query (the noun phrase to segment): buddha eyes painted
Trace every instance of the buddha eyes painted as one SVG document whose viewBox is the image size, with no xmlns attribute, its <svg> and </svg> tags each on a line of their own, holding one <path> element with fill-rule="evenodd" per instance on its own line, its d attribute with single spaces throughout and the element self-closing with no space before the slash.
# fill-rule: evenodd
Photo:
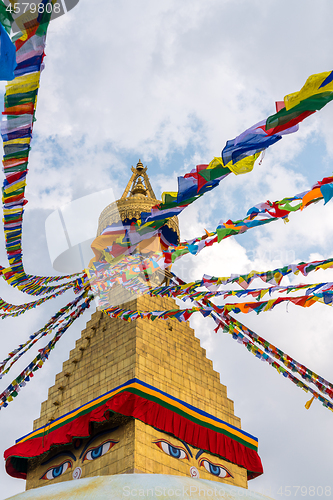
<svg viewBox="0 0 333 500">
<path fill-rule="evenodd" d="M 214 464 L 207 459 L 201 459 L 199 463 L 199 465 L 204 467 L 209 473 L 217 477 L 224 478 L 233 477 L 231 473 L 223 466 L 222 465 Z"/>
<path fill-rule="evenodd" d="M 81 459 L 82 463 L 86 461 L 92 461 L 97 459 L 101 457 L 110 451 L 119 441 L 109 439 L 94 447 L 89 447 L 89 445 L 93 443 L 103 432 L 89 440 L 85 447 L 83 449 L 79 457 L 75 456 L 71 451 L 62 452 L 48 460 L 42 465 L 45 465 L 52 461 L 54 461 L 62 455 L 67 455 L 70 459 L 65 460 L 61 463 L 51 467 L 44 473 L 40 479 L 49 480 L 57 479 L 67 471 L 73 467 L 73 463 Z"/>
<path fill-rule="evenodd" d="M 177 446 L 169 442 L 170 441 L 160 439 L 153 441 L 163 452 L 174 458 L 181 459 L 185 459 L 190 460 L 194 459 L 194 456 L 191 451 L 187 444 L 183 442 L 186 449 L 180 446 Z M 199 467 L 203 467 L 208 473 L 216 477 L 225 479 L 228 478 L 233 478 L 233 476 L 226 467 L 218 463 L 214 463 L 207 458 L 201 458 L 199 461 L 199 457 L 205 452 L 203 450 L 199 450 L 195 456 L 195 458 L 198 462 Z M 195 467 L 191 467 L 191 469 L 195 469 L 198 475 L 198 471 Z"/>
<path fill-rule="evenodd" d="M 153 441 L 161 450 L 172 457 L 179 459 L 189 459 L 189 457 L 186 451 L 181 447 L 175 446 L 173 445 L 169 442 L 165 440 L 159 440 L 157 441 Z"/>
<path fill-rule="evenodd" d="M 49 468 L 43 475 L 40 479 L 51 480 L 61 476 L 63 474 L 70 468 L 72 468 L 72 461 L 68 460 L 65 461 L 59 465 Z"/>
<path fill-rule="evenodd" d="M 94 460 L 106 454 L 118 441 L 116 441 L 108 440 L 96 447 L 92 448 L 89 449 L 84 455 L 82 461 L 89 460 L 89 461 Z"/>
</svg>

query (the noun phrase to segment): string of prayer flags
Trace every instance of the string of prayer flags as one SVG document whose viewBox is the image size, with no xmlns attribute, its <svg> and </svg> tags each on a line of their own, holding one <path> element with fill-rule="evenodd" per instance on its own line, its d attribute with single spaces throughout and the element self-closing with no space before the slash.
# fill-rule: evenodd
<svg viewBox="0 0 333 500">
<path fill-rule="evenodd" d="M 141 294 L 148 293 L 152 296 L 171 296 L 186 299 L 196 300 L 220 296 L 224 298 L 230 295 L 239 297 L 250 295 L 260 301 L 267 293 L 271 294 L 276 291 L 288 293 L 307 288 L 306 295 L 316 292 L 317 300 L 330 303 L 330 292 L 333 283 L 326 283 L 280 286 L 283 277 L 292 273 L 296 274 L 300 273 L 306 276 L 311 272 L 320 269 L 333 268 L 333 258 L 320 261 L 314 261 L 306 263 L 292 264 L 270 271 L 263 272 L 253 271 L 245 275 L 238 275 L 234 274 L 230 277 L 218 278 L 205 275 L 201 280 L 183 285 L 177 285 L 173 283 L 152 288 L 151 284 L 146 284 L 138 278 L 147 270 L 149 276 L 156 270 L 156 266 L 151 264 L 151 259 L 155 265 L 159 255 L 153 254 L 147 257 L 132 255 L 128 256 L 114 266 L 100 263 L 98 269 L 91 269 L 87 271 L 89 282 L 93 293 L 98 296 L 102 307 L 108 305 L 108 291 L 116 284 L 121 284 L 130 291 Z M 249 284 L 258 277 L 266 283 L 271 283 L 273 287 L 262 289 L 248 289 Z M 221 285 L 224 285 L 237 282 L 244 290 L 224 290 L 218 291 Z M 257 303 L 259 313 L 266 307 Z M 205 287 L 210 292 L 197 291 L 201 287 Z M 272 307 L 277 304 L 272 303 Z"/>
<path fill-rule="evenodd" d="M 23 344 L 19 345 L 16 349 L 10 352 L 6 358 L 0 364 L 0 380 L 20 358 L 24 354 L 37 342 L 43 337 L 48 334 L 53 330 L 57 328 L 62 324 L 73 309 L 77 308 L 80 303 L 86 298 L 87 292 L 86 291 L 62 308 L 39 330 L 33 334 L 29 336 L 28 340 Z M 71 317 L 75 316 L 72 312 Z M 7 365 L 10 360 L 9 367 Z"/>
<path fill-rule="evenodd" d="M 231 162 L 233 164 L 251 155 L 257 154 L 263 151 L 275 143 L 282 139 L 283 135 L 297 132 L 299 123 L 312 114 L 321 109 L 329 102 L 333 99 L 333 90 L 332 79 L 333 71 L 330 71 L 310 76 L 300 91 L 285 96 L 283 103 L 276 103 L 276 114 L 273 115 L 249 128 L 233 140 L 227 141 L 226 145 L 221 154 L 224 164 Z"/>
<path fill-rule="evenodd" d="M 323 393 L 327 394 L 332 400 L 333 394 L 332 385 L 319 376 L 311 377 L 312 371 L 305 367 L 298 368 L 297 363 L 290 357 L 283 358 L 283 364 L 287 365 L 293 371 L 291 372 L 276 361 L 274 361 L 273 357 L 280 357 L 279 350 L 273 351 L 275 350 L 270 351 L 270 348 L 265 346 L 264 351 L 257 346 L 248 338 L 244 334 L 237 330 L 237 329 L 230 316 L 230 326 L 224 324 L 223 331 L 231 334 L 233 339 L 247 348 L 248 352 L 250 352 L 257 358 L 266 362 L 286 378 L 293 382 L 298 387 L 311 394 L 323 404 L 323 406 L 333 411 L 333 406 L 332 402 L 312 388 L 297 378 L 292 372 L 300 372 L 302 378 L 311 378 L 310 382 L 314 383 L 320 390 Z M 326 382 L 327 386 L 322 382 Z"/>
<path fill-rule="evenodd" d="M 290 274 L 298 275 L 300 273 L 304 276 L 308 276 L 309 273 L 320 269 L 325 270 L 333 267 L 333 258 L 318 261 L 313 261 L 306 263 L 302 262 L 298 264 L 290 264 L 281 268 L 277 268 L 271 271 L 259 272 L 254 270 L 247 274 L 241 275 L 232 274 L 232 276 L 225 278 L 216 278 L 205 275 L 201 281 L 203 286 L 210 290 L 212 286 L 214 287 L 221 284 L 225 285 L 231 283 L 237 283 L 246 290 L 253 280 L 259 278 L 266 283 L 276 284 L 279 285 L 284 277 Z"/>
<path fill-rule="evenodd" d="M 305 296 L 293 297 L 280 297 L 276 299 L 271 299 L 267 301 L 238 303 L 229 303 L 222 306 L 223 313 L 229 312 L 238 313 L 248 313 L 254 311 L 258 314 L 262 312 L 270 311 L 276 306 L 284 302 L 292 303 L 295 305 L 303 307 L 309 307 L 318 302 L 328 305 L 332 305 L 333 295 L 333 290 L 310 294 Z"/>
<path fill-rule="evenodd" d="M 48 301 L 53 299 L 63 294 L 68 290 L 73 288 L 73 282 L 68 283 L 58 291 L 50 295 L 41 298 L 36 301 L 19 305 L 10 304 L 6 302 L 0 298 L 0 310 L 5 311 L 4 313 L 0 313 L 0 318 L 4 319 L 8 317 L 16 317 L 23 314 L 29 310 L 34 309 Z"/>
<path fill-rule="evenodd" d="M 328 193 L 325 189 L 333 187 L 333 177 L 323 179 L 310 190 L 279 201 L 261 203 L 253 207 L 248 211 L 248 215 L 243 219 L 236 221 L 221 222 L 214 232 L 207 233 L 203 236 L 188 241 L 182 242 L 177 246 L 169 249 L 168 262 L 174 262 L 184 255 L 190 253 L 195 256 L 204 248 L 220 242 L 224 239 L 234 235 L 241 234 L 253 228 L 281 219 L 289 220 L 288 217 L 291 213 L 301 210 L 310 205 L 324 198 L 324 191 L 326 195 L 325 203 L 333 196 L 333 190 Z"/>
<path fill-rule="evenodd" d="M 36 279 L 30 279 L 24 274 L 21 276 L 13 272 L 12 276 L 10 272 L 7 274 L 4 273 L 7 283 L 18 288 L 21 291 L 28 294 L 37 296 L 42 295 L 53 293 L 59 290 L 68 289 L 69 286 L 75 287 L 77 284 L 80 277 L 73 280 L 66 281 L 63 283 L 56 285 L 44 285 L 48 277 L 45 277 L 45 282 L 43 277 L 36 277 Z M 80 276 L 82 277 L 85 275 L 80 272 Z"/>
<path fill-rule="evenodd" d="M 235 319 L 228 315 L 226 321 L 228 325 L 231 325 L 251 338 L 251 340 L 264 349 L 266 353 L 283 363 L 287 368 L 292 370 L 292 372 L 296 372 L 301 375 L 304 380 L 313 384 L 322 392 L 333 399 L 333 384 L 332 384 L 305 366 L 297 361 L 275 346 L 264 339 Z"/>
<path fill-rule="evenodd" d="M 202 300 L 208 298 L 219 297 L 225 299 L 230 296 L 233 296 L 239 298 L 249 295 L 255 298 L 259 301 L 268 293 L 270 295 L 275 292 L 284 293 L 289 293 L 306 289 L 306 295 L 310 295 L 312 292 L 316 292 L 317 297 L 319 292 L 333 291 L 333 282 L 328 283 L 310 284 L 304 284 L 284 286 L 276 285 L 266 288 L 234 290 L 207 291 L 197 290 L 198 286 L 189 284 L 186 288 L 182 287 L 169 286 L 156 288 L 152 289 L 148 289 L 148 293 L 152 296 L 168 296 L 176 297 L 184 301 L 189 299 L 192 300 Z M 127 282 L 125 285 L 127 289 Z"/>
<path fill-rule="evenodd" d="M 9 402 L 13 401 L 20 391 L 33 376 L 38 369 L 42 368 L 46 360 L 48 359 L 50 354 L 62 336 L 75 320 L 89 307 L 91 302 L 94 298 L 92 295 L 88 295 L 83 303 L 77 306 L 74 312 L 69 315 L 66 319 L 66 322 L 58 328 L 53 338 L 43 349 L 39 350 L 38 354 L 34 359 L 12 382 L 0 395 L 0 409 L 7 407 Z"/>
<path fill-rule="evenodd" d="M 81 279 L 85 275 L 81 272 L 75 280 L 71 279 L 60 284 L 56 285 L 43 285 L 48 282 L 48 277 L 31 277 L 31 280 L 24 272 L 22 276 L 16 274 L 12 272 L 8 272 L 6 281 L 9 285 L 17 287 L 21 291 L 28 294 L 36 296 L 56 293 L 59 291 L 65 291 L 71 288 L 76 288 Z"/>
<path fill-rule="evenodd" d="M 303 276 L 307 276 L 311 272 L 316 271 L 320 269 L 325 270 L 333 267 L 333 258 L 320 261 L 313 261 L 306 263 L 302 262 L 298 264 L 290 264 L 281 268 L 276 269 L 263 272 L 259 272 L 254 270 L 249 273 L 243 275 L 237 274 L 233 274 L 228 277 L 213 277 L 205 274 L 202 279 L 181 285 L 170 283 L 170 285 L 157 287 L 150 291 L 151 295 L 166 295 L 180 292 L 185 294 L 193 291 L 200 287 L 204 287 L 210 291 L 218 291 L 222 285 L 237 283 L 246 291 L 254 279 L 260 279 L 264 282 L 274 285 L 279 285 L 284 277 L 293 274 L 298 275 L 300 272 Z"/>
<path fill-rule="evenodd" d="M 150 290 L 150 295 L 167 295 L 180 290 L 186 293 L 191 292 L 200 287 L 204 287 L 210 291 L 216 291 L 223 285 L 236 283 L 246 290 L 255 279 L 261 279 L 263 282 L 274 285 L 280 285 L 283 278 L 291 274 L 297 275 L 300 273 L 305 276 L 314 271 L 329 269 L 333 267 L 333 258 L 318 261 L 302 262 L 295 264 L 289 264 L 283 267 L 272 270 L 261 272 L 253 270 L 246 274 L 233 274 L 228 277 L 216 277 L 204 275 L 202 279 L 182 285 L 177 285 L 173 282 L 168 285 L 157 286 Z M 88 269 L 86 279 L 88 279 L 92 287 L 96 286 L 96 293 L 101 290 L 107 287 L 111 288 L 115 284 L 120 284 L 126 286 L 131 286 L 132 280 L 136 278 L 146 271 L 150 276 L 159 269 L 165 269 L 166 267 L 162 253 L 152 253 L 146 256 L 139 254 L 126 255 L 114 265 L 108 263 L 96 262 Z"/>
<path fill-rule="evenodd" d="M 181 322 L 186 321 L 196 312 L 203 311 L 209 315 L 211 312 L 215 311 L 223 316 L 231 311 L 235 313 L 247 313 L 254 311 L 258 314 L 261 312 L 266 312 L 272 310 L 275 306 L 284 302 L 290 302 L 298 306 L 305 307 L 309 307 L 318 302 L 328 305 L 332 305 L 333 297 L 333 290 L 310 294 L 309 295 L 296 297 L 280 297 L 276 299 L 271 299 L 267 301 L 238 303 L 229 303 L 221 306 L 217 306 L 213 304 L 209 307 L 203 305 L 200 307 L 193 307 L 180 310 L 176 309 L 159 311 L 146 311 L 122 309 L 118 307 L 112 307 L 108 306 L 104 311 L 111 317 L 118 318 L 128 321 L 136 319 L 164 319 L 174 318 Z M 200 294 L 199 298 L 192 297 L 193 300 L 198 300 L 202 298 L 206 300 L 205 294 Z"/>
<path fill-rule="evenodd" d="M 139 225 L 137 225 L 136 232 L 131 235 L 131 240 L 132 244 L 137 242 L 144 237 L 150 236 L 166 223 L 169 218 L 179 215 L 184 209 L 207 192 L 217 187 L 222 180 L 232 172 L 237 174 L 249 172 L 253 169 L 254 164 L 260 153 L 246 157 L 232 165 L 232 162 L 225 164 L 221 158 L 216 157 L 208 164 L 198 165 L 192 170 L 184 176 L 178 177 L 178 192 L 166 192 L 162 193 L 162 202 L 152 207 L 151 212 L 142 212 Z"/>
<path fill-rule="evenodd" d="M 268 293 L 281 292 L 291 292 L 306 289 L 306 295 L 316 292 L 318 297 L 319 292 L 329 300 L 329 294 L 324 295 L 331 290 L 333 286 L 331 282 L 327 283 L 307 284 L 282 286 L 279 284 L 283 277 L 291 273 L 297 274 L 301 272 L 304 276 L 313 270 L 326 269 L 333 266 L 333 259 L 289 265 L 275 270 L 262 273 L 252 271 L 247 275 L 234 275 L 228 278 L 214 278 L 206 275 L 200 280 L 182 285 L 169 284 L 151 288 L 151 284 L 145 284 L 137 279 L 147 270 L 147 274 L 151 275 L 153 271 L 149 261 L 156 256 L 144 258 L 133 256 L 128 256 L 126 266 L 124 262 L 119 263 L 115 266 L 106 265 L 100 266 L 98 272 L 92 270 L 88 271 L 91 289 L 95 294 L 100 296 L 106 291 L 106 301 L 108 291 L 116 284 L 122 284 L 127 290 L 143 293 L 148 293 L 152 296 L 168 296 L 177 297 L 184 300 L 188 299 L 195 300 L 206 298 L 235 296 L 240 298 L 249 294 L 259 301 Z M 273 284 L 268 288 L 248 289 L 249 283 L 254 279 L 259 277 L 265 282 Z M 221 286 L 229 283 L 238 283 L 243 290 L 218 290 Z M 209 292 L 196 290 L 204 286 Z"/>
<path fill-rule="evenodd" d="M 12 38 L 15 45 L 15 66 L 17 57 L 18 64 L 15 70 L 15 78 L 9 78 L 10 82 L 6 85 L 4 118 L 1 124 L 1 133 L 4 144 L 3 170 L 5 175 L 2 191 L 4 229 L 7 253 L 10 269 L 2 272 L 3 277 L 7 280 L 9 274 L 11 278 L 15 277 L 24 278 L 25 274 L 22 259 L 22 226 L 24 207 L 27 202 L 25 198 L 25 189 L 28 170 L 28 162 L 38 91 L 46 38 L 46 33 L 52 10 L 46 8 L 47 4 L 53 6 L 54 0 L 42 0 L 43 13 L 36 12 L 29 21 L 29 28 Z M 15 287 L 15 279 L 10 282 Z"/>
</svg>

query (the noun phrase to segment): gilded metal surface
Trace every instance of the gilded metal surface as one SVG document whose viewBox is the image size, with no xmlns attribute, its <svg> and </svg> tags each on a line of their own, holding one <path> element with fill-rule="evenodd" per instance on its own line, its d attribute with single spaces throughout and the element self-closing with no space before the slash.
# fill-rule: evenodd
<svg viewBox="0 0 333 500">
<path fill-rule="evenodd" d="M 126 187 L 121 199 L 108 205 L 101 213 L 99 219 L 97 236 L 100 236 L 101 233 L 107 226 L 119 221 L 127 219 L 139 219 L 141 212 L 149 212 L 153 206 L 159 204 L 160 200 L 156 199 L 155 195 L 146 172 L 147 168 L 143 166 L 140 160 L 135 169 L 132 166 L 132 175 Z M 176 232 L 179 239 L 179 226 L 177 217 L 173 217 L 165 224 Z"/>
</svg>

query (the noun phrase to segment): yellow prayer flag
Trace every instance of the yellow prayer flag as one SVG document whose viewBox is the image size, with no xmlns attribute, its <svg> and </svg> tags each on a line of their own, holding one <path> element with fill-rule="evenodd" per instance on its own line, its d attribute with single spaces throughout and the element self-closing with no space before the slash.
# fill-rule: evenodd
<svg viewBox="0 0 333 500">
<path fill-rule="evenodd" d="M 170 196 L 171 197 L 176 199 L 178 194 L 178 192 L 163 192 L 162 195 L 162 203 L 165 204 L 166 202 L 166 195 Z"/>
<path fill-rule="evenodd" d="M 309 409 L 311 405 L 314 400 L 314 396 L 305 404 L 305 408 L 308 409 Z"/>
<path fill-rule="evenodd" d="M 26 41 L 28 38 L 28 34 L 26 30 L 22 33 L 22 36 L 20 38 L 21 41 Z"/>
<path fill-rule="evenodd" d="M 333 91 L 333 80 L 329 81 L 327 85 L 321 86 L 329 75 L 331 74 L 331 71 L 312 75 L 308 78 L 303 86 L 300 91 L 289 94 L 285 96 L 284 100 L 286 111 L 298 105 L 302 101 L 312 96 L 317 95 L 321 93 Z"/>
<path fill-rule="evenodd" d="M 22 212 L 22 208 L 17 208 L 15 209 L 3 209 L 4 216 L 12 214 L 14 214 Z M 3 220 L 4 222 L 4 219 Z"/>
<path fill-rule="evenodd" d="M 267 300 L 267 304 L 263 310 L 264 311 L 269 311 L 272 307 L 274 303 L 276 300 L 277 299 L 272 299 L 268 301 Z"/>
<path fill-rule="evenodd" d="M 37 72 L 26 75 L 21 76 L 16 78 L 6 86 L 6 94 L 7 96 L 19 93 L 24 93 L 32 91 L 39 87 L 40 73 L 41 72 Z"/>
<path fill-rule="evenodd" d="M 2 269 L 1 272 L 3 275 L 12 271 L 12 268 L 10 267 L 8 268 Z"/>
<path fill-rule="evenodd" d="M 228 168 L 236 175 L 243 174 L 247 173 L 253 170 L 255 161 L 259 157 L 261 153 L 260 152 L 253 155 L 249 156 L 233 164 L 231 160 L 227 165 L 224 165 Z"/>
<path fill-rule="evenodd" d="M 283 277 L 283 275 L 279 272 L 278 272 L 274 274 L 274 278 L 277 284 L 279 284 L 279 283 Z"/>
<path fill-rule="evenodd" d="M 319 266 L 318 266 L 316 270 L 321 269 L 327 269 L 331 267 L 333 267 L 333 263 L 332 262 L 328 262 L 330 263 L 322 264 Z"/>
<path fill-rule="evenodd" d="M 6 194 L 9 194 L 23 187 L 25 187 L 26 183 L 26 181 L 24 180 L 22 181 L 14 184 L 14 185 L 3 188 L 3 192 Z"/>
<path fill-rule="evenodd" d="M 214 157 L 214 158 L 209 164 L 207 168 L 207 170 L 213 169 L 220 165 L 224 167 L 224 165 L 223 161 L 221 157 Z"/>
<path fill-rule="evenodd" d="M 265 290 L 261 290 L 260 293 L 260 299 L 261 299 L 270 291 L 267 289 Z"/>
<path fill-rule="evenodd" d="M 31 138 L 29 137 L 27 138 L 21 138 L 13 139 L 9 141 L 4 141 L 3 144 L 5 146 L 13 145 L 18 144 L 30 144 L 31 140 Z"/>
</svg>

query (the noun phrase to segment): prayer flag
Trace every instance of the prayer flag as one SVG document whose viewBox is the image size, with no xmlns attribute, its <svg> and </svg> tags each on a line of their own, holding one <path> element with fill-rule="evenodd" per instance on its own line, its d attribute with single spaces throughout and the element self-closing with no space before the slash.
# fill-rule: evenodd
<svg viewBox="0 0 333 500">
<path fill-rule="evenodd" d="M 0 81 L 10 81 L 14 79 L 14 71 L 16 67 L 16 53 L 15 46 L 12 42 L 8 34 L 2 24 L 0 22 Z"/>
<path fill-rule="evenodd" d="M 300 91 L 290 94 L 285 96 L 284 100 L 287 111 L 288 110 L 296 106 L 306 99 L 322 93 L 329 92 L 333 92 L 333 71 L 330 71 L 312 75 L 308 78 Z"/>
</svg>

